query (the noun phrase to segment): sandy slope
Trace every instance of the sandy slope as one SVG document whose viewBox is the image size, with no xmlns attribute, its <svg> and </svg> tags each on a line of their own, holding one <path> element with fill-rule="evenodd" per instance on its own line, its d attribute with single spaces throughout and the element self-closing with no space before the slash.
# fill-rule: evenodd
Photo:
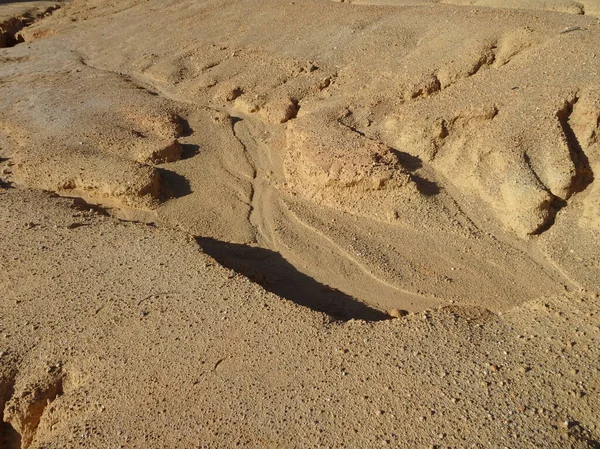
<svg viewBox="0 0 600 449">
<path fill-rule="evenodd" d="M 0 402 L 6 401 L 1 439 L 11 447 L 155 447 L 505 447 L 596 447 L 598 443 L 598 330 L 600 169 L 600 28 L 593 2 L 549 1 L 481 2 L 333 2 L 328 0 L 278 1 L 125 1 L 73 0 L 30 27 L 4 27 L 8 48 L 0 49 L 0 217 L 2 221 L 0 329 Z M 39 5 L 29 16 L 46 11 L 52 1 L 0 4 L 1 21 Z M 86 200 L 97 212 L 80 211 L 41 190 Z M 397 320 L 388 320 L 391 308 L 416 312 Z"/>
<path fill-rule="evenodd" d="M 332 322 L 324 316 L 267 293 L 245 277 L 232 275 L 199 250 L 194 240 L 179 233 L 135 223 L 123 222 L 71 207 L 72 201 L 19 189 L 1 191 L 2 259 L 1 387 L 6 400 L 3 432 L 5 448 L 13 448 L 19 432 L 23 447 L 65 448 L 72 447 L 379 447 L 593 447 L 598 444 L 598 371 L 600 328 L 596 295 L 565 295 L 538 299 L 499 317 L 481 309 L 448 308 L 370 324 L 362 321 Z"/>
<path fill-rule="evenodd" d="M 597 1 L 591 0 L 574 1 L 572 0 L 333 0 L 336 1 L 359 4 L 374 5 L 411 6 L 434 4 L 438 3 L 469 6 L 511 9 L 519 9 L 539 11 L 555 11 L 570 14 L 600 16 L 600 6 Z"/>
<path fill-rule="evenodd" d="M 227 248 L 225 242 L 257 246 L 275 252 L 254 275 L 278 285 L 278 253 L 304 274 L 384 310 L 395 307 L 416 310 L 454 301 L 502 310 L 529 299 L 574 288 L 597 289 L 597 192 L 593 173 L 597 160 L 598 90 L 598 20 L 575 15 L 445 6 L 404 8 L 355 6 L 322 1 L 293 4 L 172 3 L 164 7 L 132 2 L 113 5 L 75 2 L 22 33 L 24 37 L 59 35 L 10 49 L 10 59 L 1 67 L 4 83 L 2 123 L 16 182 L 69 195 L 78 195 L 118 210 L 122 216 L 164 223 L 215 241 L 210 253 L 239 270 L 240 250 L 252 252 L 252 247 Z M 584 236 L 564 244 L 563 222 Z M 168 14 L 169 21 L 154 21 L 158 14 Z"/>
</svg>

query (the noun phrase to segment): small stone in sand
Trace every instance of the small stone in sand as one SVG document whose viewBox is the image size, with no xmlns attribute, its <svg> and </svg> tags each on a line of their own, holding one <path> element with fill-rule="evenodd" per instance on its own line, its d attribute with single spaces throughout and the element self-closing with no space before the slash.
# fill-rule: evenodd
<svg viewBox="0 0 600 449">
<path fill-rule="evenodd" d="M 394 308 L 395 309 L 391 309 L 388 313 L 390 317 L 396 318 L 400 318 L 408 315 L 408 311 Z"/>
</svg>

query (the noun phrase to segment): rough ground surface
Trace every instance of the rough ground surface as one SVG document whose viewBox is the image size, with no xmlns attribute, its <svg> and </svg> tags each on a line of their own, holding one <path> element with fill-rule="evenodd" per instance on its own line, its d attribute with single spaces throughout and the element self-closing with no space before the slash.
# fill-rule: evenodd
<svg viewBox="0 0 600 449">
<path fill-rule="evenodd" d="M 600 299 L 600 182 L 600 27 L 597 1 L 301 1 L 75 0 L 71 2 L 19 2 L 0 4 L 0 417 L 0 448 L 133 447 L 437 447 L 600 448 Z"/>
</svg>

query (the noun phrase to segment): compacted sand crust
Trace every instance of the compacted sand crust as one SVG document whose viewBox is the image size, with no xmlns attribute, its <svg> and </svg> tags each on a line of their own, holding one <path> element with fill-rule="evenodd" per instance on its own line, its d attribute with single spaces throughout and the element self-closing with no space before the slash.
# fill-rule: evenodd
<svg viewBox="0 0 600 449">
<path fill-rule="evenodd" d="M 0 3 L 0 429 L 0 448 L 345 448 L 398 447 L 600 448 L 600 182 L 600 7 L 595 0 L 462 1 L 192 0 L 69 1 Z"/>
</svg>

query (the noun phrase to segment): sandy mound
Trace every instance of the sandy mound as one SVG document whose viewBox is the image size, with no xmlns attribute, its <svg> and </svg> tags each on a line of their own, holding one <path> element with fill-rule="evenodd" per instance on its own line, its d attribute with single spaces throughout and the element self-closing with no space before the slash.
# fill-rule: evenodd
<svg viewBox="0 0 600 449">
<path fill-rule="evenodd" d="M 30 96 L 22 97 L 20 90 L 14 90 L 3 99 L 11 113 L 5 115 L 2 121 L 3 133 L 10 146 L 17 180 L 29 185 L 67 195 L 77 195 L 92 198 L 99 202 L 112 200 L 133 207 L 153 207 L 153 203 L 169 195 L 162 183 L 158 165 L 179 160 L 182 156 L 182 147 L 176 139 L 187 132 L 187 124 L 171 105 L 132 85 L 126 79 L 112 74 L 104 74 L 85 67 L 80 57 L 73 57 L 56 73 L 43 73 L 32 76 Z M 8 74 L 9 82 L 19 82 L 20 70 Z M 107 92 L 113 93 L 109 99 Z"/>
</svg>

